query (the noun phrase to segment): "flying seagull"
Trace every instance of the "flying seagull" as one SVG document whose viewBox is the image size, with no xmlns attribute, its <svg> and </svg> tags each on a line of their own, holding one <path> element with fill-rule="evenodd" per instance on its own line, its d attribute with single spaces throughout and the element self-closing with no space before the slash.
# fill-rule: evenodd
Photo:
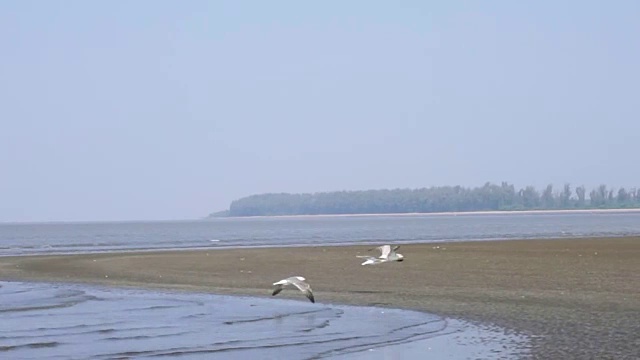
<svg viewBox="0 0 640 360">
<path fill-rule="evenodd" d="M 401 246 L 396 246 L 392 248 L 390 245 L 384 245 L 369 250 L 369 251 L 374 250 L 379 250 L 382 254 L 377 258 L 370 256 L 358 256 L 356 257 L 368 259 L 360 265 L 372 265 L 379 264 L 392 261 L 396 261 L 400 262 L 404 260 L 404 256 L 395 252 Z"/>
<path fill-rule="evenodd" d="M 314 297 L 310 285 L 305 282 L 306 278 L 299 276 L 294 276 L 279 281 L 274 283 L 275 288 L 273 291 L 272 296 L 274 296 L 281 292 L 285 286 L 292 285 L 296 287 L 313 303 L 315 303 Z"/>
<path fill-rule="evenodd" d="M 385 259 L 381 259 L 371 256 L 364 256 L 356 255 L 356 257 L 361 258 L 367 259 L 360 265 L 371 265 L 380 264 L 388 261 Z"/>
<path fill-rule="evenodd" d="M 390 245 L 385 245 L 369 250 L 378 250 L 382 253 L 381 254 L 378 259 L 385 259 L 388 261 L 403 261 L 404 256 L 401 254 L 396 253 L 396 251 L 401 246 L 394 246 L 392 249 Z"/>
</svg>

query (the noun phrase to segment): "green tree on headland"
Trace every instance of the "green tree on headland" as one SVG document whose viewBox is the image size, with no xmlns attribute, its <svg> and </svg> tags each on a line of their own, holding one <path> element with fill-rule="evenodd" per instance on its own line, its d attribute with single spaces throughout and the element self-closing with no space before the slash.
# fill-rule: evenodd
<svg viewBox="0 0 640 360">
<path fill-rule="evenodd" d="M 457 186 L 447 186 L 413 189 L 392 189 L 356 191 L 341 191 L 306 194 L 273 193 L 253 195 L 233 201 L 228 210 L 212 214 L 211 216 L 263 216 L 286 215 L 349 214 L 416 213 L 506 210 L 588 209 L 593 208 L 640 208 L 640 191 L 635 189 L 628 190 L 621 188 L 616 191 L 612 188 L 608 189 L 606 185 L 601 185 L 589 192 L 589 198 L 586 197 L 586 190 L 584 186 L 577 186 L 573 194 L 570 184 L 565 184 L 562 191 L 554 192 L 552 185 L 548 185 L 541 193 L 531 185 L 517 191 L 513 185 L 503 182 L 499 185 L 487 182 L 482 187 L 468 188 Z"/>
</svg>

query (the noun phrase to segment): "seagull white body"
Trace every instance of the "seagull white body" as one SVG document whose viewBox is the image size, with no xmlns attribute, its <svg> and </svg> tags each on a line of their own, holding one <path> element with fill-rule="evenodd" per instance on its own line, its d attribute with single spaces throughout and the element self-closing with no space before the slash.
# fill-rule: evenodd
<svg viewBox="0 0 640 360">
<path fill-rule="evenodd" d="M 379 250 L 382 254 L 377 258 L 370 256 L 358 256 L 356 257 L 368 259 L 360 265 L 372 265 L 379 264 L 392 261 L 399 261 L 397 262 L 403 261 L 404 256 L 395 252 L 401 246 L 396 246 L 392 248 L 390 245 L 382 245 L 384 246 L 377 247 L 369 250 Z"/>
<path fill-rule="evenodd" d="M 293 276 L 288 278 L 287 278 L 274 283 L 275 288 L 273 291 L 272 296 L 274 296 L 281 292 L 285 286 L 294 286 L 300 290 L 312 303 L 316 303 L 313 295 L 312 290 L 309 284 L 305 282 L 305 278 L 301 276 Z"/>
<path fill-rule="evenodd" d="M 360 256 L 358 255 L 355 257 L 367 259 L 360 265 L 374 265 L 383 263 L 388 261 L 385 259 L 381 259 L 371 256 Z"/>
</svg>

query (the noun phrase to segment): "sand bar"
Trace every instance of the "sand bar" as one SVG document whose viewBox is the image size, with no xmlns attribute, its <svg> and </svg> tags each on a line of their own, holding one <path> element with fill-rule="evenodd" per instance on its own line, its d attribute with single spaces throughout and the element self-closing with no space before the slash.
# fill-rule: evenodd
<svg viewBox="0 0 640 360">
<path fill-rule="evenodd" d="M 403 245 L 400 252 L 406 256 L 405 262 L 363 267 L 354 255 L 369 254 L 367 246 L 323 247 L 264 249 L 239 249 L 14 257 L 0 258 L 0 279 L 84 282 L 111 285 L 205 291 L 217 293 L 270 296 L 271 282 L 293 275 L 304 275 L 312 285 L 318 302 L 336 302 L 348 304 L 387 306 L 422 310 L 443 315 L 495 324 L 532 337 L 532 356 L 539 359 L 636 359 L 640 357 L 640 237 L 613 238 L 498 241 Z M 290 290 L 278 295 L 307 301 L 299 294 Z"/>
</svg>

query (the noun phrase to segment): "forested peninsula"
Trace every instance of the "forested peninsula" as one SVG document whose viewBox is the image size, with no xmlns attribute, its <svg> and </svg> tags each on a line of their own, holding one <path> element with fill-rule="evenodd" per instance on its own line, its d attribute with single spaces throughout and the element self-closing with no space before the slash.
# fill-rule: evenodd
<svg viewBox="0 0 640 360">
<path fill-rule="evenodd" d="M 492 211 L 547 210 L 640 208 L 640 190 L 636 188 L 628 189 L 622 188 L 616 189 L 601 185 L 593 189 L 587 189 L 583 186 L 573 187 L 566 183 L 563 188 L 556 190 L 550 185 L 540 191 L 531 185 L 518 190 L 511 184 L 503 182 L 499 185 L 487 183 L 480 187 L 444 186 L 414 189 L 388 189 L 378 190 L 325 192 L 298 194 L 282 193 L 272 193 L 252 195 L 233 201 L 228 210 L 212 213 L 210 217 L 280 216 L 289 215 L 380 214 Z"/>
</svg>

